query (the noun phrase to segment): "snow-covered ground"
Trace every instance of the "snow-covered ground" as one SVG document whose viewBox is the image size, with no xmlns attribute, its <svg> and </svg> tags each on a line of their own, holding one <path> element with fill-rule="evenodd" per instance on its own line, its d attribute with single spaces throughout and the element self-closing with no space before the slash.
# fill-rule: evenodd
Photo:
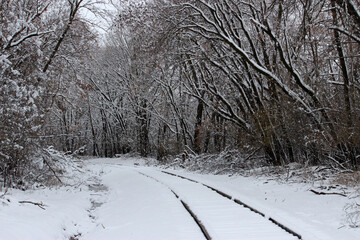
<svg viewBox="0 0 360 240">
<path fill-rule="evenodd" d="M 286 184 L 275 181 L 271 181 L 264 177 L 259 178 L 251 177 L 215 175 L 206 174 L 206 175 L 195 174 L 184 171 L 170 171 L 196 180 L 219 189 L 232 196 L 240 200 L 270 217 L 282 223 L 296 232 L 302 235 L 303 239 L 360 239 L 360 229 L 347 227 L 346 218 L 344 210 L 345 206 L 355 200 L 339 195 L 317 195 L 308 190 L 315 189 L 315 186 L 305 183 L 296 183 Z"/>
<path fill-rule="evenodd" d="M 234 239 L 239 230 L 250 238 L 253 232 L 248 224 L 258 218 L 254 226 L 260 229 L 269 228 L 266 239 L 282 236 L 287 239 L 294 239 L 291 235 L 282 235 L 283 229 L 271 230 L 272 225 L 259 215 L 247 215 L 249 211 L 240 210 L 241 206 L 231 205 L 232 201 L 223 198 L 203 186 L 162 173 L 159 168 L 145 166 L 147 160 L 132 158 L 119 158 L 115 159 L 101 159 L 85 160 L 82 172 L 75 172 L 78 184 L 48 188 L 40 187 L 25 191 L 11 189 L 5 194 L 3 189 L 0 193 L 0 240 L 15 239 L 132 239 L 138 240 L 153 239 L 204 239 L 203 234 L 190 215 L 169 188 L 173 190 L 190 206 L 208 229 L 214 239 Z M 183 170 L 170 170 L 174 173 L 192 178 L 221 190 L 277 220 L 298 233 L 305 239 L 360 239 L 360 228 L 349 228 L 345 220 L 344 206 L 355 200 L 339 195 L 317 195 L 310 191 L 314 186 L 303 183 L 284 184 L 265 178 L 202 174 L 189 173 Z M 238 223 L 247 227 L 235 229 L 234 223 Z M 224 212 L 228 212 L 222 216 L 218 222 L 216 216 Z M 154 178 L 154 179 L 139 174 L 139 171 Z"/>
</svg>

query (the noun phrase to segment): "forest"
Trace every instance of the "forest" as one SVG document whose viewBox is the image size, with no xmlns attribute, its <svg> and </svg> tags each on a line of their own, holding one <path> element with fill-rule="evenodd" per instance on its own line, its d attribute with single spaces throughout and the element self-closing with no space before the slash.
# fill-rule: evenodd
<svg viewBox="0 0 360 240">
<path fill-rule="evenodd" d="M 47 153 L 44 149 L 50 147 L 68 154 L 108 157 L 130 153 L 165 161 L 179 155 L 185 159 L 188 155 L 217 154 L 230 149 L 246 156 L 255 156 L 270 165 L 283 166 L 293 162 L 309 165 L 325 165 L 344 170 L 358 170 L 360 162 L 360 0 L 148 0 L 144 1 L 126 0 L 108 2 L 104 0 L 0 0 L 0 179 L 3 185 L 20 184 L 39 163 L 40 158 L 46 165 Z M 101 39 L 95 28 L 101 28 L 83 15 L 85 10 L 110 23 Z M 102 7 L 106 2 L 114 7 L 114 15 Z"/>
</svg>

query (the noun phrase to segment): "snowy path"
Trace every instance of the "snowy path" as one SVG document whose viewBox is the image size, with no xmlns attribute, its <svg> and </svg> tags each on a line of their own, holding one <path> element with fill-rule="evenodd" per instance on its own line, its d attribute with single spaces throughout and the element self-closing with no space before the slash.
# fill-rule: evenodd
<svg viewBox="0 0 360 240">
<path fill-rule="evenodd" d="M 108 166 L 104 168 L 102 183 L 108 187 L 108 194 L 104 200 L 103 204 L 95 209 L 92 213 L 97 226 L 87 233 L 83 234 L 81 239 L 85 239 L 89 240 L 94 239 L 127 239 L 146 240 L 193 239 L 204 239 L 201 231 L 192 218 L 184 209 L 181 203 L 168 188 L 149 179 L 141 175 L 132 168 Z M 101 197 L 96 201 L 101 203 Z"/>
<path fill-rule="evenodd" d="M 108 186 L 108 194 L 101 205 L 96 208 L 92 213 L 97 226 L 81 236 L 85 239 L 130 239 L 205 239 L 204 235 L 192 217 L 186 210 L 179 199 L 173 194 L 172 190 L 186 203 L 205 227 L 211 238 L 224 240 L 229 239 L 298 239 L 277 226 L 265 218 L 237 204 L 200 184 L 168 175 L 152 168 L 138 168 L 108 164 L 103 170 L 102 184 Z M 101 203 L 101 198 L 93 201 Z"/>
<path fill-rule="evenodd" d="M 326 196 L 320 197 L 306 190 L 306 185 L 301 188 L 269 182 L 252 178 L 204 175 L 172 170 L 167 170 L 174 174 L 195 179 L 198 183 L 167 174 L 154 167 L 144 167 L 146 159 L 99 159 L 85 160 L 83 170 L 74 172 L 74 178 L 70 182 L 76 183 L 65 186 L 41 187 L 26 191 L 11 188 L 6 194 L 0 191 L 0 240 L 41 240 L 54 239 L 59 240 L 80 239 L 89 240 L 93 239 L 156 240 L 178 240 L 183 239 L 194 240 L 207 239 L 198 225 L 203 225 L 211 239 L 247 239 L 298 239 L 267 219 L 271 217 L 298 233 L 304 240 L 359 239 L 359 230 L 336 226 L 340 218 L 339 210 L 333 211 L 335 207 L 340 208 L 347 202 L 352 201 L 340 196 Z M 235 202 L 238 199 L 264 213 L 264 217 Z M 224 193 L 225 197 L 213 190 L 216 188 Z M 197 224 L 191 213 L 202 223 Z M 44 204 L 42 208 L 30 203 Z M 186 210 L 185 205 L 190 207 L 190 211 Z"/>
</svg>

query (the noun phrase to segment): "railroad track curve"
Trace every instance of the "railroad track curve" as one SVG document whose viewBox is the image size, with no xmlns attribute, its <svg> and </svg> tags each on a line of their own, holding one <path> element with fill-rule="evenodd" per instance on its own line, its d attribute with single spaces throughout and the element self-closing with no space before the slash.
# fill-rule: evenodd
<svg viewBox="0 0 360 240">
<path fill-rule="evenodd" d="M 283 224 L 272 218 L 267 216 L 260 211 L 238 199 L 231 196 L 223 191 L 206 184 L 200 182 L 180 175 L 165 171 L 155 171 L 137 170 L 137 172 L 165 186 L 174 194 L 194 220 L 200 229 L 206 239 L 219 239 L 223 240 L 228 239 L 274 239 L 279 240 L 302 239 L 302 236 Z"/>
</svg>

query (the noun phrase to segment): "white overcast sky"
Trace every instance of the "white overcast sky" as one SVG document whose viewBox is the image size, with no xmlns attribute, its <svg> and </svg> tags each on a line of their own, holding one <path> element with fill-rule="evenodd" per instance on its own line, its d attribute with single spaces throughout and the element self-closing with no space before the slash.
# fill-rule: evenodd
<svg viewBox="0 0 360 240">
<path fill-rule="evenodd" d="M 92 24 L 95 29 L 99 32 L 100 37 L 104 35 L 109 27 L 110 27 L 111 21 L 113 17 L 116 13 L 117 12 L 116 7 L 111 3 L 112 1 L 115 5 L 116 4 L 120 1 L 118 0 L 103 0 L 104 3 L 99 3 L 89 6 L 97 10 L 95 10 L 87 8 L 82 8 L 80 13 L 81 17 L 85 19 Z"/>
</svg>

